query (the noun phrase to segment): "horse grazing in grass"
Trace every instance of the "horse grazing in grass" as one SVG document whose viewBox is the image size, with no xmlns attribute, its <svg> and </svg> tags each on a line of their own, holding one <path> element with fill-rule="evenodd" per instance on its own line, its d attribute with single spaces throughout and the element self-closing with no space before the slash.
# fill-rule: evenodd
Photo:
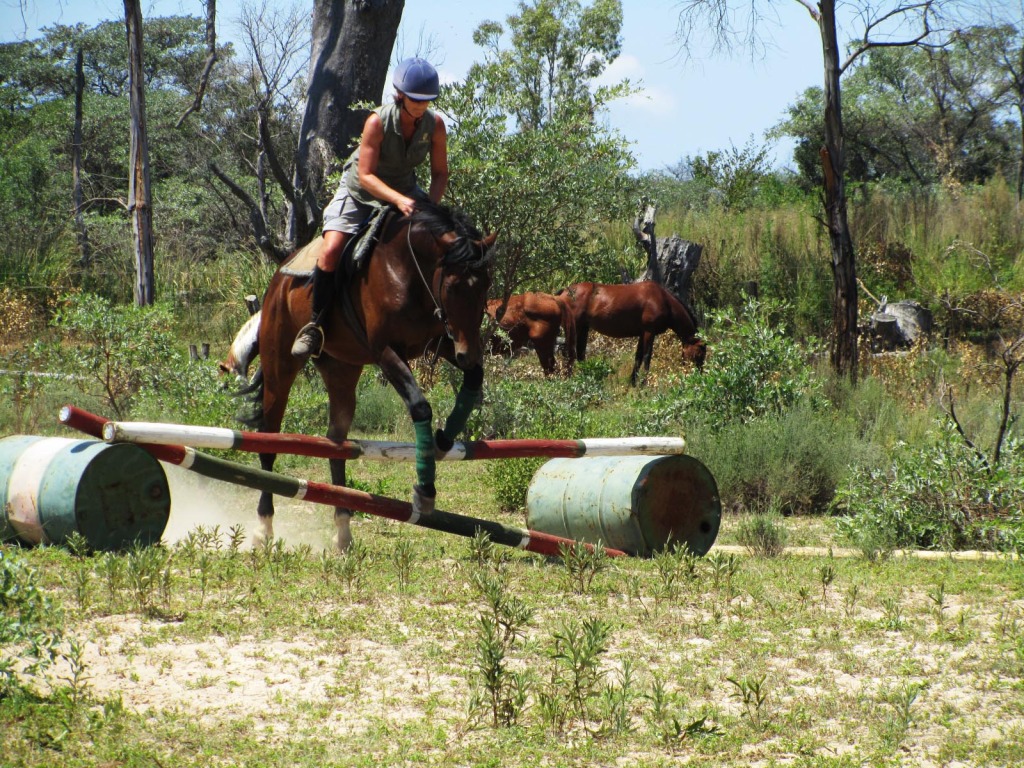
<svg viewBox="0 0 1024 768">
<path fill-rule="evenodd" d="M 545 374 L 550 375 L 555 372 L 555 349 L 560 328 L 564 329 L 565 337 L 564 352 L 567 370 L 571 372 L 575 360 L 576 348 L 576 331 L 574 318 L 567 305 L 548 293 L 530 292 L 523 294 L 510 296 L 506 304 L 500 298 L 487 302 L 486 312 L 504 332 L 505 336 L 496 333 L 491 336 L 491 351 L 495 354 L 509 354 L 532 345 Z M 498 316 L 504 303 L 504 313 Z"/>
<path fill-rule="evenodd" d="M 324 346 L 314 363 L 326 387 L 330 406 L 327 437 L 340 442 L 347 437 L 356 404 L 356 386 L 364 366 L 375 363 L 404 400 L 415 427 L 417 481 L 413 488 L 414 513 L 428 516 L 435 507 L 435 450 L 448 451 L 481 396 L 483 376 L 480 329 L 491 279 L 489 252 L 496 235 L 483 237 L 472 225 L 446 208 L 421 202 L 412 217 L 395 217 L 384 226 L 369 258 L 340 286 L 326 321 Z M 272 277 L 263 300 L 258 338 L 260 366 L 248 391 L 262 408 L 254 423 L 262 432 L 279 432 L 292 385 L 304 364 L 290 353 L 294 337 L 311 315 L 312 281 L 281 268 Z M 408 365 L 409 360 L 434 351 L 463 371 L 462 385 L 444 428 L 433 432 L 433 412 Z M 273 496 L 263 492 L 257 507 L 261 529 L 256 540 L 273 540 Z M 351 542 L 351 510 L 335 507 L 336 546 L 343 552 Z M 345 460 L 330 459 L 332 484 L 345 485 Z M 271 471 L 277 454 L 260 454 L 261 468 Z"/>
<path fill-rule="evenodd" d="M 577 283 L 559 291 L 556 296 L 570 308 L 575 320 L 577 341 L 576 358 L 584 361 L 589 331 L 593 330 L 613 338 L 639 337 L 630 382 L 635 386 L 639 369 L 643 365 L 645 373 L 649 370 L 655 337 L 671 328 L 682 343 L 682 358 L 694 363 L 698 370 L 702 368 L 706 355 L 706 343 L 696 335 L 696 322 L 690 310 L 660 284 L 649 281 L 627 284 L 604 284 L 588 282 Z"/>
</svg>

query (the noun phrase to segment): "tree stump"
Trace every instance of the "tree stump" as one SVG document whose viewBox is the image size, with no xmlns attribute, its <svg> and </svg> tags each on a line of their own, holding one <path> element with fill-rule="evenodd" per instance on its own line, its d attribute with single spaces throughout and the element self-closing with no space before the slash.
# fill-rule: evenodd
<svg viewBox="0 0 1024 768">
<path fill-rule="evenodd" d="M 872 336 L 872 346 L 881 350 L 908 349 L 931 332 L 933 323 L 932 313 L 914 300 L 906 300 L 890 303 L 883 297 L 878 310 L 872 315 L 870 328 Z"/>
<path fill-rule="evenodd" d="M 689 308 L 693 306 L 691 279 L 699 264 L 703 249 L 702 245 L 685 240 L 674 234 L 665 238 L 656 238 L 655 233 L 655 206 L 647 205 L 642 212 L 637 215 L 633 227 L 638 244 L 647 255 L 647 268 L 638 280 L 650 280 L 663 286 L 672 293 Z"/>
</svg>

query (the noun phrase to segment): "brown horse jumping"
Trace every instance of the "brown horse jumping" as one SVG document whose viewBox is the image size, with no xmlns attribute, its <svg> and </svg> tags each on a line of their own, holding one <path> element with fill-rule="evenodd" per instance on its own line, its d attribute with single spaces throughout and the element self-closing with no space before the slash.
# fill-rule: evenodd
<svg viewBox="0 0 1024 768">
<path fill-rule="evenodd" d="M 567 370 L 571 372 L 576 357 L 576 331 L 574 318 L 567 305 L 548 293 L 530 292 L 523 294 L 510 296 L 506 304 L 500 298 L 488 301 L 486 311 L 504 332 L 506 336 L 495 334 L 491 336 L 491 351 L 495 354 L 509 354 L 532 345 L 535 350 L 544 373 L 549 376 L 555 372 L 555 350 L 559 329 L 564 329 L 565 337 L 564 353 Z M 505 309 L 499 320 L 498 316 L 504 303 Z"/>
<path fill-rule="evenodd" d="M 376 364 L 405 402 L 415 427 L 417 481 L 413 489 L 414 513 L 429 515 L 435 506 L 435 450 L 448 451 L 480 397 L 483 379 L 480 331 L 490 280 L 488 253 L 496 236 L 483 237 L 470 224 L 443 207 L 421 203 L 413 217 L 396 218 L 383 230 L 370 258 L 341 288 L 327 319 L 325 343 L 315 365 L 327 388 L 329 413 L 328 437 L 339 442 L 347 437 L 356 404 L 356 386 L 364 365 Z M 292 385 L 304 364 L 289 353 L 296 333 L 310 317 L 311 281 L 278 270 L 271 279 L 263 301 L 258 342 L 261 365 L 250 390 L 262 405 L 259 431 L 279 433 Z M 433 412 L 409 367 L 409 360 L 434 351 L 463 371 L 463 383 L 444 428 L 433 432 Z M 263 492 L 258 507 L 260 527 L 256 540 L 273 540 L 273 496 Z M 351 542 L 350 509 L 335 508 L 336 546 L 343 552 Z M 345 485 L 345 460 L 330 459 L 332 484 Z M 261 468 L 271 471 L 277 454 L 260 454 Z"/>
<path fill-rule="evenodd" d="M 604 284 L 588 282 L 577 283 L 559 291 L 556 296 L 570 308 L 574 317 L 577 335 L 576 357 L 584 361 L 589 331 L 593 330 L 613 338 L 639 337 L 630 384 L 636 385 L 638 370 L 643 365 L 645 373 L 649 370 L 655 337 L 669 329 L 673 330 L 682 343 L 682 358 L 694 363 L 698 370 L 702 368 L 706 355 L 706 343 L 696 335 L 696 323 L 690 311 L 660 284 L 649 281 L 627 284 Z"/>
</svg>

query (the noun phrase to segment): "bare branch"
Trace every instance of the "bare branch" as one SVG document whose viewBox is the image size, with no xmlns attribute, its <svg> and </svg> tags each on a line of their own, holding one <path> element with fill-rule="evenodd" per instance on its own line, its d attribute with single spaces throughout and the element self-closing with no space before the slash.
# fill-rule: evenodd
<svg viewBox="0 0 1024 768">
<path fill-rule="evenodd" d="M 889 11 L 876 18 L 867 21 L 863 38 L 856 48 L 851 52 L 840 68 L 840 76 L 858 58 L 867 51 L 875 48 L 898 47 L 911 47 L 920 45 L 934 32 L 929 21 L 934 0 L 926 0 L 922 2 L 896 6 Z M 901 16 L 907 17 L 913 14 L 919 15 L 922 26 L 920 34 L 910 38 L 899 40 L 882 40 L 872 39 L 872 34 L 882 25 L 891 20 Z"/>
<path fill-rule="evenodd" d="M 288 200 L 296 200 L 296 192 L 289 175 L 280 161 L 271 138 L 268 126 L 269 120 L 264 110 L 260 109 L 258 113 L 257 124 L 261 146 L 266 155 L 272 173 L 275 179 L 281 187 Z"/>
<path fill-rule="evenodd" d="M 987 458 L 975 445 L 966 434 L 956 413 L 953 395 L 951 387 L 947 385 L 940 397 L 940 404 L 943 400 L 948 398 L 948 403 L 947 414 L 951 420 L 956 430 L 961 436 L 966 446 L 971 449 L 979 460 L 988 468 L 990 465 Z"/>
<path fill-rule="evenodd" d="M 210 163 L 209 167 L 212 173 L 238 198 L 249 208 L 250 220 L 257 243 L 261 251 L 277 264 L 282 263 L 287 256 L 288 252 L 276 246 L 273 241 L 259 206 L 248 193 L 221 170 L 215 163 Z"/>
<path fill-rule="evenodd" d="M 193 113 L 199 111 L 209 82 L 209 78 L 214 65 L 217 61 L 215 20 L 216 0 L 207 0 L 206 33 L 207 50 L 208 54 L 193 103 L 185 111 L 178 120 L 175 127 L 180 128 L 188 116 Z"/>
</svg>

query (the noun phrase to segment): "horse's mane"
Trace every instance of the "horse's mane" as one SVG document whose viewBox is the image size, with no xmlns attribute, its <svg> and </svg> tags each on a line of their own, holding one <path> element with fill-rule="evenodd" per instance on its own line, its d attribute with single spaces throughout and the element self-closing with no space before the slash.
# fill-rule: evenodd
<svg viewBox="0 0 1024 768">
<path fill-rule="evenodd" d="M 417 201 L 417 207 L 411 218 L 413 225 L 420 225 L 426 228 L 431 234 L 439 236 L 454 231 L 458 237 L 445 254 L 442 260 L 446 265 L 461 265 L 475 269 L 486 263 L 489 258 L 488 253 L 482 252 L 474 245 L 474 241 L 479 241 L 483 236 L 465 213 L 427 201 Z"/>
</svg>

